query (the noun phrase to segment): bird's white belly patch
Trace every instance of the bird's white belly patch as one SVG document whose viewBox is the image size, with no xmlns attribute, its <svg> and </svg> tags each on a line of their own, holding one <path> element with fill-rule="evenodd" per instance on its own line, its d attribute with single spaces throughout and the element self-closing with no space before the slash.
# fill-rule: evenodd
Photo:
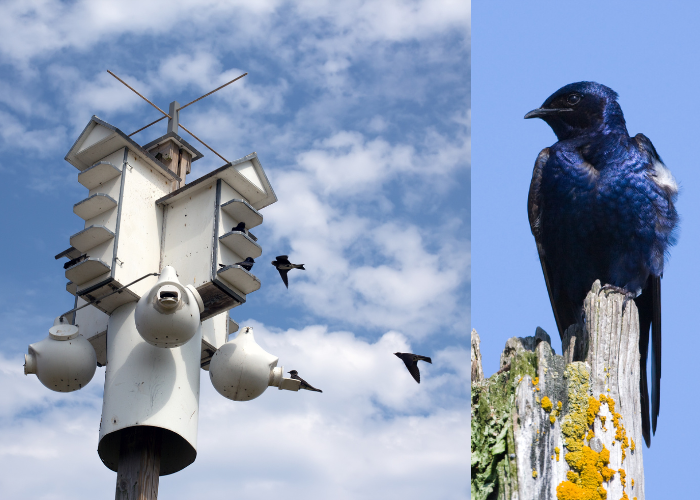
<svg viewBox="0 0 700 500">
<path fill-rule="evenodd" d="M 653 167 L 654 167 L 654 171 L 652 175 L 652 180 L 660 187 L 671 191 L 674 193 L 678 193 L 678 187 L 677 183 L 675 179 L 668 168 L 664 164 L 659 161 L 655 161 Z"/>
</svg>

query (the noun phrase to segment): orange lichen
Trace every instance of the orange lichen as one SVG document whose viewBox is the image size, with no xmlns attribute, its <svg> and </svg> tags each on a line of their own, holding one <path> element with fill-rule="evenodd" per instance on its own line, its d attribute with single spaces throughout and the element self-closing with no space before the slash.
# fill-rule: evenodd
<svg viewBox="0 0 700 500">
<path fill-rule="evenodd" d="M 623 489 L 623 492 L 626 485 L 626 474 L 625 470 L 621 468 L 618 471 L 620 475 L 620 478 Z"/>
<path fill-rule="evenodd" d="M 532 472 L 532 476 L 533 478 L 537 478 L 538 474 L 536 470 L 533 470 Z"/>
<path fill-rule="evenodd" d="M 631 482 L 631 486 L 634 487 L 634 480 L 632 477 Z"/>
<path fill-rule="evenodd" d="M 631 444 L 630 449 L 633 451 L 635 451 L 636 446 L 634 440 L 631 440 Z"/>
<path fill-rule="evenodd" d="M 589 397 L 588 402 L 588 406 L 587 417 L 589 426 L 593 425 L 595 418 L 599 411 L 600 407 L 600 403 L 594 397 Z"/>
<path fill-rule="evenodd" d="M 535 386 L 539 383 L 539 377 L 535 377 L 532 381 L 532 385 Z"/>
<path fill-rule="evenodd" d="M 559 447 L 555 447 L 554 449 L 556 456 L 557 463 L 559 460 L 560 453 L 560 449 Z"/>
<path fill-rule="evenodd" d="M 554 425 L 556 420 L 556 418 L 553 413 L 549 418 L 551 425 Z"/>
</svg>

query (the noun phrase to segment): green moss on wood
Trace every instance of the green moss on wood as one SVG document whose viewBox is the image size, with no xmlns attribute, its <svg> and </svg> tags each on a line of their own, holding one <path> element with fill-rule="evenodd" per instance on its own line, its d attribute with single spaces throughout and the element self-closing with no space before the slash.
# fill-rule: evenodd
<svg viewBox="0 0 700 500">
<path fill-rule="evenodd" d="M 471 499 L 476 500 L 510 500 L 513 492 L 517 490 L 517 472 L 515 458 L 510 458 L 515 452 L 512 419 L 515 401 L 515 392 L 518 385 L 527 375 L 534 379 L 537 373 L 537 356 L 534 352 L 520 351 L 511 360 L 511 368 L 506 372 L 494 375 L 482 382 L 472 385 L 471 430 Z"/>
</svg>

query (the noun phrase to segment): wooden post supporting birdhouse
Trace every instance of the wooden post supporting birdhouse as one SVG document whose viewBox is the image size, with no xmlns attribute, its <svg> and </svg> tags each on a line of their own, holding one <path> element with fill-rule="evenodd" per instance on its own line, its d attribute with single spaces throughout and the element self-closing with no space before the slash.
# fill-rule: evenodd
<svg viewBox="0 0 700 500">
<path fill-rule="evenodd" d="M 639 320 L 634 301 L 628 301 L 623 310 L 624 295 L 601 290 L 600 282 L 596 282 L 586 298 L 584 306 L 586 327 L 572 326 L 564 333 L 564 356 L 554 354 L 549 336 L 539 327 L 534 337 L 510 338 L 502 354 L 499 372 L 487 379 L 483 378 L 478 334 L 472 330 L 471 490 L 472 500 L 499 499 L 569 500 L 578 498 L 644 500 L 641 409 L 639 386 Z"/>
</svg>

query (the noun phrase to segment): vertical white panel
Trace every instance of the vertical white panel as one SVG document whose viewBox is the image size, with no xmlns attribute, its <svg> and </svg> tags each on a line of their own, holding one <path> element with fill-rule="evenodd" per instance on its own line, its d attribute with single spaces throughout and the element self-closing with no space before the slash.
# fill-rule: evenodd
<svg viewBox="0 0 700 500">
<path fill-rule="evenodd" d="M 124 190 L 121 199 L 119 226 L 117 237 L 117 261 L 114 266 L 114 278 L 123 285 L 135 280 L 146 274 L 160 271 L 160 251 L 163 209 L 154 202 L 169 193 L 170 183 L 167 178 L 138 158 L 130 151 L 128 157 L 128 166 L 122 171 Z M 150 277 L 132 286 L 131 290 L 140 296 L 146 293 L 156 281 L 157 277 Z"/>
<path fill-rule="evenodd" d="M 171 265 L 177 270 L 179 281 L 184 284 L 191 284 L 198 287 L 211 281 L 212 259 L 212 244 L 214 237 L 214 221 L 216 206 L 216 180 L 213 180 L 209 185 L 197 190 L 190 195 L 172 204 L 167 206 L 165 217 L 165 234 L 162 266 Z"/>
</svg>

